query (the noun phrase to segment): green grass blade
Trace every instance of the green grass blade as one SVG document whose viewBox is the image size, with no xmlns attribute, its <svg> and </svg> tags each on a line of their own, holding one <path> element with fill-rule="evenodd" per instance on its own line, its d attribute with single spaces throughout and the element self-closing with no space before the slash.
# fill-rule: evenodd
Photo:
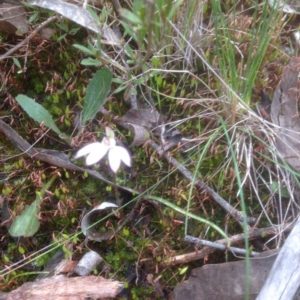
<svg viewBox="0 0 300 300">
<path fill-rule="evenodd" d="M 205 145 L 201 152 L 201 154 L 198 160 L 194 173 L 193 179 L 191 182 L 188 198 L 187 207 L 187 212 L 189 212 L 190 206 L 194 188 L 195 181 L 197 178 L 198 171 L 203 160 L 209 147 L 214 140 L 219 131 L 219 129 L 216 129 Z M 186 214 L 185 225 L 185 235 L 187 235 L 188 224 L 188 220 L 189 216 L 190 215 Z"/>
<path fill-rule="evenodd" d="M 159 202 L 165 205 L 182 214 L 194 219 L 198 221 L 206 224 L 212 227 L 213 228 L 223 236 L 227 241 L 228 248 L 230 245 L 230 241 L 228 237 L 223 230 L 213 223 L 194 214 L 184 210 L 184 209 L 181 208 L 166 200 L 159 197 L 148 195 L 146 195 L 145 198 L 154 200 Z"/>
</svg>

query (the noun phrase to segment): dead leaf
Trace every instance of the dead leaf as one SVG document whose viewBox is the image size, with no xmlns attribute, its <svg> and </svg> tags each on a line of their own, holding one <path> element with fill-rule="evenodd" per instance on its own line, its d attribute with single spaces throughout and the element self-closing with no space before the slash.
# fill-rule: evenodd
<svg viewBox="0 0 300 300">
<path fill-rule="evenodd" d="M 53 0 L 49 1 L 45 0 L 27 0 L 30 4 L 34 5 L 51 10 L 60 14 L 66 18 L 88 29 L 100 34 L 105 37 L 108 42 L 113 45 L 120 45 L 120 40 L 117 36 L 112 29 L 105 25 L 102 26 L 96 19 L 94 19 L 90 12 L 82 7 L 79 6 L 72 3 L 68 3 L 63 1 Z"/>
<path fill-rule="evenodd" d="M 161 115 L 154 109 L 130 109 L 123 117 L 119 118 L 124 122 L 130 123 L 144 127 L 150 131 L 162 124 L 166 117 Z"/>
<path fill-rule="evenodd" d="M 158 278 L 154 279 L 153 278 L 153 274 L 148 274 L 146 278 L 148 282 L 148 283 L 152 285 L 155 291 L 160 297 L 164 297 L 165 296 L 161 287 L 159 283 L 159 279 L 162 277 L 160 275 Z"/>
<path fill-rule="evenodd" d="M 130 147 L 135 146 L 143 145 L 146 141 L 150 139 L 150 135 L 148 130 L 145 128 L 141 126 L 133 124 L 129 124 L 129 126 L 133 129 L 130 131 L 133 131 L 134 135 L 134 139 L 130 146 Z"/>
<path fill-rule="evenodd" d="M 0 31 L 12 34 L 18 33 L 19 34 L 24 34 L 28 32 L 28 28 L 25 7 L 21 4 L 17 5 L 6 3 L 1 3 L 0 6 Z"/>
<path fill-rule="evenodd" d="M 73 272 L 74 269 L 78 263 L 78 261 L 74 261 L 70 259 L 64 259 L 58 264 L 55 270 L 55 274 L 57 275 L 66 273 L 70 273 Z M 88 275 L 87 273 L 86 275 Z"/>
<path fill-rule="evenodd" d="M 159 126 L 163 124 L 167 118 L 161 115 L 154 109 L 132 109 L 126 113 L 123 117 L 117 119 L 117 122 L 122 126 L 126 128 L 131 131 L 134 135 L 134 140 L 130 146 L 136 145 L 136 146 L 144 144 L 150 137 L 151 133 L 154 133 L 155 135 L 159 135 L 161 131 Z"/>
<path fill-rule="evenodd" d="M 299 92 L 298 85 L 298 78 L 300 70 L 300 58 L 292 58 L 287 67 L 285 67 L 281 80 L 275 91 L 271 107 L 271 118 L 273 123 L 279 126 L 276 133 L 276 148 L 283 158 L 292 168 L 298 172 L 300 172 L 300 121 L 298 109 Z"/>
<path fill-rule="evenodd" d="M 117 231 L 109 230 L 104 233 L 102 233 L 96 230 L 92 225 L 99 220 L 104 216 L 111 212 L 111 208 L 115 208 L 119 207 L 116 204 L 108 202 L 103 202 L 98 206 L 93 209 L 84 216 L 81 223 L 81 228 L 83 232 L 89 240 L 97 241 L 100 242 L 108 239 L 113 236 L 116 232 Z"/>
</svg>

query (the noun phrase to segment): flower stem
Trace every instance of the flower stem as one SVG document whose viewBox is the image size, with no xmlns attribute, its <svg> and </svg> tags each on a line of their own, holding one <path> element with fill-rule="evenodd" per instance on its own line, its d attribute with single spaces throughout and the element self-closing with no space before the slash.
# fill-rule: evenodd
<svg viewBox="0 0 300 300">
<path fill-rule="evenodd" d="M 113 180 L 114 184 L 114 192 L 116 200 L 117 205 L 120 206 L 121 206 L 121 201 L 119 195 L 119 193 L 116 181 L 116 175 L 114 172 L 113 176 L 114 176 Z"/>
</svg>

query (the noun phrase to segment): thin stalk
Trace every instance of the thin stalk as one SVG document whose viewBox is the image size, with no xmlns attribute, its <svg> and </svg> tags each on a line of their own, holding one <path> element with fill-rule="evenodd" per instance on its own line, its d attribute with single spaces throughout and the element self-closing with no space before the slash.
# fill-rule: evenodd
<svg viewBox="0 0 300 300">
<path fill-rule="evenodd" d="M 250 255 L 249 253 L 250 249 L 249 250 L 248 228 L 247 219 L 246 208 L 243 190 L 239 167 L 236 159 L 234 150 L 228 132 L 227 128 L 222 118 L 220 118 L 220 120 L 225 136 L 227 140 L 230 151 L 232 158 L 233 163 L 236 176 L 237 182 L 239 188 L 239 192 L 241 203 L 242 211 L 244 216 L 243 221 L 243 228 L 245 236 L 245 249 L 247 250 L 245 256 L 246 272 L 245 276 L 246 280 L 245 285 L 245 300 L 249 299 L 249 290 L 250 268 L 250 263 L 249 259 Z"/>
<path fill-rule="evenodd" d="M 218 129 L 214 131 L 214 132 L 210 138 L 205 145 L 198 160 L 194 173 L 191 183 L 189 192 L 186 211 L 189 212 L 193 193 L 194 185 L 195 187 L 195 182 L 197 179 L 198 170 L 199 170 L 201 163 L 203 160 L 209 147 L 214 140 L 219 131 L 219 127 Z M 187 213 L 186 215 L 185 220 L 185 235 L 187 235 L 188 225 L 188 221 L 189 217 Z"/>
</svg>

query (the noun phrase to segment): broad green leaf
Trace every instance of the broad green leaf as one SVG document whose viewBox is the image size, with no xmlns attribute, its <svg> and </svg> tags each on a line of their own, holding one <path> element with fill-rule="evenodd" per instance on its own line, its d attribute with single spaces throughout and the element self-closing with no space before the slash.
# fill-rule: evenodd
<svg viewBox="0 0 300 300">
<path fill-rule="evenodd" d="M 23 237 L 28 237 L 32 236 L 38 231 L 40 223 L 39 222 L 38 217 L 39 211 L 38 202 L 40 201 L 35 200 L 32 204 L 23 211 L 22 214 L 15 219 L 9 231 L 11 235 L 11 236 L 16 237 L 25 236 Z"/>
<path fill-rule="evenodd" d="M 84 126 L 87 121 L 93 119 L 100 108 L 105 102 L 107 98 L 108 92 L 110 91 L 112 79 L 112 74 L 110 70 L 106 68 L 102 68 L 101 70 L 97 71 L 87 87 L 82 116 L 82 126 Z"/>
<path fill-rule="evenodd" d="M 38 215 L 40 211 L 40 204 L 43 197 L 46 192 L 57 177 L 57 175 L 53 175 L 50 179 L 44 186 L 41 191 L 36 192 L 36 197 L 35 201 L 22 212 L 21 215 L 16 218 L 13 222 L 11 227 L 9 231 L 12 237 L 17 237 L 23 236 L 28 237 L 32 236 L 38 231 L 40 223 L 39 222 Z"/>
<path fill-rule="evenodd" d="M 53 120 L 49 112 L 42 106 L 31 98 L 30 98 L 25 95 L 17 95 L 16 100 L 26 112 L 30 117 L 39 123 L 43 123 L 45 126 L 50 128 L 59 135 L 63 137 L 63 134 L 56 125 Z"/>
</svg>

